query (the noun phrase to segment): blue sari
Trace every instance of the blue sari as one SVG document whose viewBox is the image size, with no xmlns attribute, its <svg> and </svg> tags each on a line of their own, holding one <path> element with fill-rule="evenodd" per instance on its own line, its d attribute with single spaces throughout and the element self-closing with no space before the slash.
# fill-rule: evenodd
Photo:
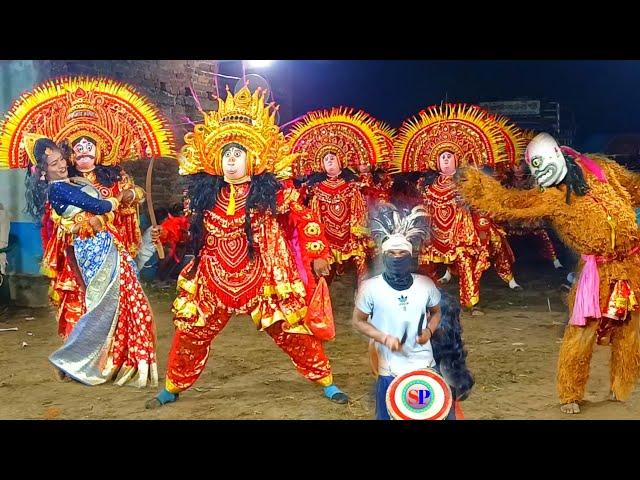
<svg viewBox="0 0 640 480">
<path fill-rule="evenodd" d="M 148 385 L 157 386 L 157 365 L 155 359 L 155 328 L 149 303 L 136 278 L 137 272 L 135 263 L 110 231 L 105 230 L 87 238 L 74 237 L 73 244 L 75 258 L 86 289 L 85 296 L 86 312 L 79 320 L 62 347 L 50 355 L 49 360 L 69 377 L 87 385 L 102 384 L 114 378 L 117 385 L 123 385 L 130 382 L 139 387 Z M 49 200 L 58 215 L 63 219 L 70 219 L 82 212 L 101 214 L 111 212 L 112 202 L 100 199 L 98 191 L 91 184 L 59 182 L 50 185 Z M 145 340 L 137 343 L 121 334 L 117 335 L 118 331 Z M 128 292 L 129 298 L 122 295 L 123 281 Z M 140 356 L 136 347 L 142 344 Z M 118 325 L 124 321 L 128 325 Z"/>
</svg>

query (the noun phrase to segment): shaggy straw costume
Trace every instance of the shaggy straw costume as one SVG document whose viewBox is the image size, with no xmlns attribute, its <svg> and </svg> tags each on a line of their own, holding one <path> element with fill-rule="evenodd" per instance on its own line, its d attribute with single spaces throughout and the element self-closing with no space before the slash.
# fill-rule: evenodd
<svg viewBox="0 0 640 480">
<path fill-rule="evenodd" d="M 470 167 L 464 172 L 460 190 L 466 201 L 478 208 L 492 212 L 494 218 L 505 221 L 543 219 L 556 230 L 563 242 L 583 256 L 579 264 L 580 272 L 585 267 L 585 255 L 595 255 L 599 276 L 599 296 L 601 313 L 610 310 L 610 299 L 617 297 L 613 287 L 626 280 L 632 289 L 630 297 L 640 295 L 640 236 L 633 208 L 640 206 L 640 176 L 601 156 L 589 156 L 606 174 L 606 181 L 601 181 L 590 171 L 567 159 L 568 166 L 580 170 L 588 187 L 587 191 L 568 195 L 566 182 L 544 190 L 518 190 L 505 188 L 497 181 Z M 595 342 L 611 345 L 610 374 L 611 390 L 618 400 L 628 400 L 640 373 L 640 311 L 629 307 L 629 313 L 621 321 L 587 318 L 584 326 L 569 324 L 566 329 L 558 360 L 557 385 L 562 404 L 577 402 L 583 398 L 588 377 L 590 362 Z M 569 296 L 570 314 L 573 314 L 577 282 Z"/>
</svg>

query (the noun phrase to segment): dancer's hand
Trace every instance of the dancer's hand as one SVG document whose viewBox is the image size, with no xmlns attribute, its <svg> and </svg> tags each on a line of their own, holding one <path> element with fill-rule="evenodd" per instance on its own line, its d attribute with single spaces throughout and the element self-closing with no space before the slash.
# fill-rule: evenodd
<svg viewBox="0 0 640 480">
<path fill-rule="evenodd" d="M 135 198 L 135 193 L 133 189 L 128 189 L 123 191 L 122 194 L 122 199 L 121 201 L 125 204 L 129 204 L 133 202 Z"/>
<path fill-rule="evenodd" d="M 321 276 L 327 276 L 330 274 L 330 270 L 328 261 L 324 259 L 320 258 L 313 260 L 313 268 L 316 275 Z"/>
<path fill-rule="evenodd" d="M 392 351 L 395 352 L 401 350 L 402 346 L 400 339 L 391 335 L 386 335 L 384 338 L 382 343 L 388 348 Z"/>
<path fill-rule="evenodd" d="M 160 226 L 155 226 L 157 227 L 152 227 L 151 233 L 151 237 L 152 243 L 156 244 L 159 243 L 160 239 L 161 230 L 162 230 Z"/>
<path fill-rule="evenodd" d="M 427 343 L 431 338 L 432 336 L 431 332 L 429 328 L 425 328 L 420 335 L 416 337 L 416 341 L 419 345 L 423 345 Z"/>
<path fill-rule="evenodd" d="M 98 216 L 93 216 L 88 219 L 89 223 L 95 234 L 103 230 L 103 225 Z"/>
</svg>

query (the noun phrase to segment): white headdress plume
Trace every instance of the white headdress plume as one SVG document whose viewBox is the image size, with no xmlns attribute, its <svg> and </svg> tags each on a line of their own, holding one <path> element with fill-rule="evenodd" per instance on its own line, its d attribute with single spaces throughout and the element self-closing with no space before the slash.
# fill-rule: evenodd
<svg viewBox="0 0 640 480">
<path fill-rule="evenodd" d="M 410 210 L 400 210 L 393 205 L 389 204 L 385 204 L 379 208 L 375 215 L 371 216 L 371 226 L 370 230 L 373 239 L 379 243 L 383 252 L 394 249 L 405 250 L 412 254 L 414 241 L 417 246 L 421 241 L 426 241 L 429 237 L 429 217 L 426 209 L 422 206 L 417 206 Z"/>
</svg>

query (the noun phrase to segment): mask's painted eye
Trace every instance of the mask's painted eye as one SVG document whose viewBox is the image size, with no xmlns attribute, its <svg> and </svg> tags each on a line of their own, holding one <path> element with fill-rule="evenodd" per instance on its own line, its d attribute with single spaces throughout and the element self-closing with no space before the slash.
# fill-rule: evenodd
<svg viewBox="0 0 640 480">
<path fill-rule="evenodd" d="M 534 168 L 538 168 L 541 164 L 542 163 L 540 159 L 538 158 L 536 158 L 532 160 L 531 164 Z"/>
</svg>

